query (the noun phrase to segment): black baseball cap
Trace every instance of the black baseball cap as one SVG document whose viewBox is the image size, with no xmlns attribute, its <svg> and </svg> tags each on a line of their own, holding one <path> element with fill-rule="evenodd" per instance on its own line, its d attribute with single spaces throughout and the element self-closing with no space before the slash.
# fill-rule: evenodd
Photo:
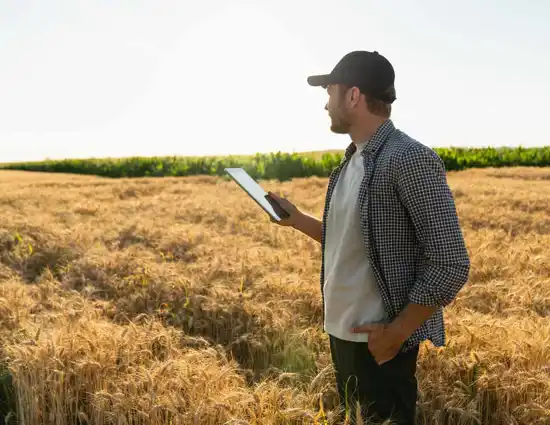
<svg viewBox="0 0 550 425">
<path fill-rule="evenodd" d="M 354 51 L 345 55 L 336 65 L 330 74 L 309 76 L 307 80 L 310 86 L 320 86 L 325 88 L 329 85 L 334 84 L 342 84 L 351 87 L 355 86 L 359 88 L 361 92 L 386 103 L 391 104 L 396 99 L 395 94 L 395 90 L 390 90 L 394 85 L 395 77 L 395 73 L 392 65 L 386 58 L 375 51 Z"/>
</svg>

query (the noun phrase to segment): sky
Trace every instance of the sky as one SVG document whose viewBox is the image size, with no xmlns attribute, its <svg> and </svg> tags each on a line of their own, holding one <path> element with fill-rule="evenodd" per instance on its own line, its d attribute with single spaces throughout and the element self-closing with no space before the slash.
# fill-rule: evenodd
<svg viewBox="0 0 550 425">
<path fill-rule="evenodd" d="M 393 106 L 392 119 L 398 128 L 428 146 L 550 146 L 546 123 L 550 85 L 550 1 L 520 0 L 447 1 L 423 0 L 295 0 L 265 1 L 177 0 L 0 0 L 0 162 L 68 158 L 168 155 L 218 155 L 281 151 L 344 149 L 350 142 L 348 135 L 332 135 L 326 110 L 327 91 L 307 85 L 309 75 L 329 72 L 343 55 L 354 50 L 375 50 L 387 57 L 395 67 L 397 99 Z"/>
</svg>

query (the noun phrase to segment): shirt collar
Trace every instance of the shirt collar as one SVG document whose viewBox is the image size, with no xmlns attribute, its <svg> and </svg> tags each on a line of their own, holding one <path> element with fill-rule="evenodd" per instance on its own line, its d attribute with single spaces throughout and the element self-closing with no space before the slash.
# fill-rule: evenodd
<svg viewBox="0 0 550 425">
<path fill-rule="evenodd" d="M 384 143 L 392 132 L 396 129 L 392 121 L 388 119 L 380 126 L 378 128 L 369 141 L 365 144 L 363 149 L 361 153 L 363 155 L 370 153 L 374 154 Z M 352 142 L 347 148 L 345 152 L 344 159 L 347 162 L 357 150 L 356 144 Z"/>
</svg>

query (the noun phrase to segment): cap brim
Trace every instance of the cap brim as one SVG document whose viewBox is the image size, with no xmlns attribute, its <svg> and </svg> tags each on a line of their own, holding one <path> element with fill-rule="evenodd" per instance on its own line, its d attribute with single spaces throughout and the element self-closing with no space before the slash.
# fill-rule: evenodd
<svg viewBox="0 0 550 425">
<path fill-rule="evenodd" d="M 325 74 L 327 75 L 317 75 L 311 76 L 307 78 L 307 81 L 310 86 L 317 87 L 321 87 L 326 88 L 328 85 L 333 84 L 333 79 L 331 75 L 329 74 Z"/>
</svg>

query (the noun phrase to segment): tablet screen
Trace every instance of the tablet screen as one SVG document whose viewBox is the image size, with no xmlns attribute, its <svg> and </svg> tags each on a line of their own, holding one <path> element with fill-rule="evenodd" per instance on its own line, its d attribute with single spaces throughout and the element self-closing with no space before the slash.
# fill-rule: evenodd
<svg viewBox="0 0 550 425">
<path fill-rule="evenodd" d="M 240 187 L 270 215 L 276 220 L 280 220 L 280 217 L 265 197 L 267 194 L 257 182 L 242 168 L 225 168 L 226 172 L 238 183 Z"/>
</svg>

